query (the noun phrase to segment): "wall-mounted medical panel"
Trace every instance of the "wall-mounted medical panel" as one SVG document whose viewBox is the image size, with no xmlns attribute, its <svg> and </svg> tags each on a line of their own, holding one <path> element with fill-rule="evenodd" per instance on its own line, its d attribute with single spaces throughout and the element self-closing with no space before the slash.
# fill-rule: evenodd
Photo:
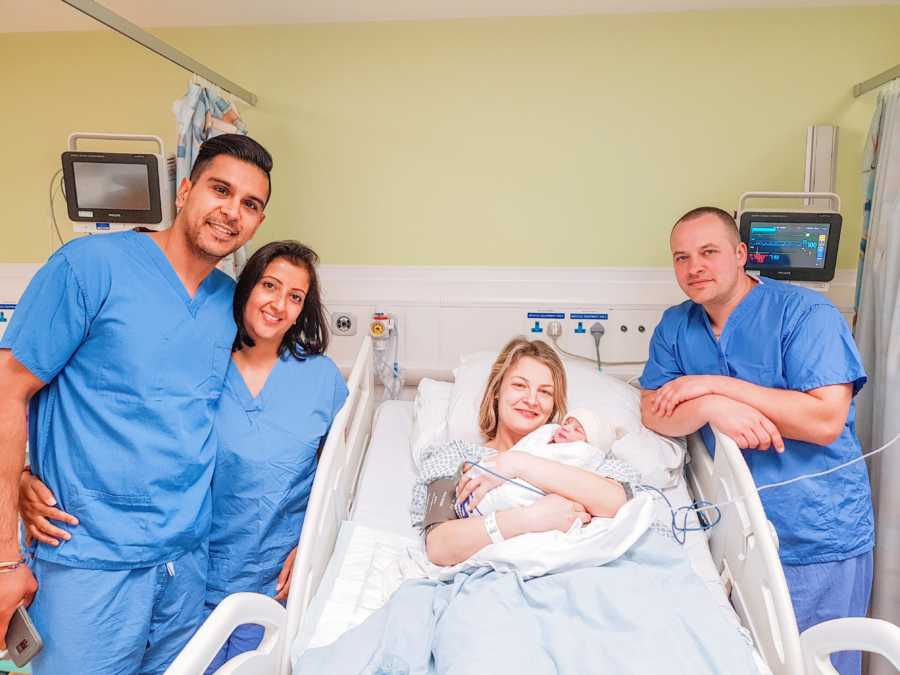
<svg viewBox="0 0 900 675">
<path fill-rule="evenodd" d="M 0 264 L 0 339 L 8 327 L 18 301 L 32 277 L 40 265 L 36 263 L 11 263 L 7 264 Z"/>
<path fill-rule="evenodd" d="M 670 269 L 543 268 L 346 267 L 322 265 L 320 273 L 330 313 L 347 311 L 363 317 L 378 308 L 398 315 L 400 364 L 409 384 L 423 377 L 448 378 L 462 355 L 485 350 L 497 350 L 515 334 L 554 342 L 550 332 L 560 331 L 556 341 L 561 349 L 588 359 L 595 359 L 596 349 L 590 326 L 601 323 L 600 356 L 606 371 L 627 378 L 639 373 L 648 354 L 649 340 L 665 308 L 685 300 Z M 849 270 L 840 270 L 827 294 L 848 319 L 852 314 L 854 274 Z M 330 353 L 343 369 L 348 369 L 365 332 L 358 332 L 354 337 L 333 336 Z"/>
</svg>

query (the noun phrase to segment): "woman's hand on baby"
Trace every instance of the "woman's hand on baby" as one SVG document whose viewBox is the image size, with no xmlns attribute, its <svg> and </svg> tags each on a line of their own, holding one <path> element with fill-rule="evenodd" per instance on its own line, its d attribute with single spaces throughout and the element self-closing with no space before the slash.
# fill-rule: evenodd
<svg viewBox="0 0 900 675">
<path fill-rule="evenodd" d="M 26 470 L 21 473 L 19 489 L 19 511 L 25 525 L 26 544 L 30 545 L 35 540 L 53 546 L 58 546 L 61 540 L 69 540 L 72 536 L 67 532 L 49 522 L 53 520 L 67 523 L 71 525 L 78 525 L 78 519 L 56 507 L 57 503 L 55 497 L 43 482 Z"/>
<path fill-rule="evenodd" d="M 584 525 L 591 521 L 591 517 L 583 505 L 556 494 L 548 494 L 538 499 L 531 505 L 525 508 L 529 523 L 529 530 L 533 532 L 541 532 L 553 530 L 558 530 L 564 532 L 568 531 L 577 519 Z"/>
<path fill-rule="evenodd" d="M 469 497 L 468 510 L 471 512 L 487 493 L 504 483 L 504 478 L 513 480 L 518 474 L 518 461 L 523 453 L 509 451 L 501 453 L 493 453 L 482 458 L 479 464 L 488 468 L 497 475 L 492 474 L 470 464 L 467 468 L 457 485 L 457 502 L 461 504 Z"/>
</svg>

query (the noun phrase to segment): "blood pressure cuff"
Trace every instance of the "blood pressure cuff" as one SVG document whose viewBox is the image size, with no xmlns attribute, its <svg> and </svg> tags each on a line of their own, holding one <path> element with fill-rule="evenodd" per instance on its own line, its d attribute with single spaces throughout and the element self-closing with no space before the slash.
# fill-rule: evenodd
<svg viewBox="0 0 900 675">
<path fill-rule="evenodd" d="M 455 474 L 448 478 L 439 478 L 427 484 L 426 491 L 425 515 L 423 523 L 424 534 L 426 538 L 433 528 L 445 522 L 458 518 L 456 510 L 456 487 L 462 475 L 464 465 L 460 465 Z"/>
</svg>

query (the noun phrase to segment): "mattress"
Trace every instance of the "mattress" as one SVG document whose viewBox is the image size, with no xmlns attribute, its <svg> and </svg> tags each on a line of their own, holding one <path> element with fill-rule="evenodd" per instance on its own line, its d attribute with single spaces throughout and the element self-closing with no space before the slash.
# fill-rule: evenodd
<svg viewBox="0 0 900 675">
<path fill-rule="evenodd" d="M 387 401 L 377 409 L 373 422 L 371 439 L 362 470 L 350 520 L 342 523 L 333 555 L 307 613 L 292 651 L 297 655 L 306 649 L 328 644 L 380 607 L 407 576 L 414 579 L 418 571 L 410 556 L 411 552 L 422 549 L 421 535 L 410 524 L 408 511 L 412 487 L 416 474 L 409 443 L 413 422 L 413 404 L 406 401 Z M 740 622 L 727 598 L 703 532 L 688 532 L 684 548 L 694 570 L 714 595 L 726 619 L 738 627 Z M 678 485 L 663 492 L 675 508 L 693 502 L 683 479 Z M 658 520 L 668 522 L 671 516 L 668 507 L 658 502 Z M 757 654 L 757 661 L 762 673 L 769 672 Z M 749 632 L 741 628 L 749 642 Z M 688 524 L 697 525 L 695 516 Z"/>
</svg>

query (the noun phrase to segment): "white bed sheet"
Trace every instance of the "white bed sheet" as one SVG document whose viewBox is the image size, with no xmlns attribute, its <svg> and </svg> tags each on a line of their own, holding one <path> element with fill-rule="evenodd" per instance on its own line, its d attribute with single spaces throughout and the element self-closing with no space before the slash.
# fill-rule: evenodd
<svg viewBox="0 0 900 675">
<path fill-rule="evenodd" d="M 372 433 L 351 515 L 352 522 L 343 522 L 334 553 L 319 588 L 310 606 L 294 651 L 300 654 L 304 649 L 328 644 L 345 630 L 361 622 L 403 582 L 402 564 L 397 563 L 408 556 L 408 550 L 422 548 L 421 536 L 410 524 L 408 507 L 416 472 L 410 449 L 410 439 L 413 421 L 413 404 L 406 401 L 387 401 L 378 408 L 372 427 Z M 688 532 L 684 549 L 695 571 L 713 593 L 727 620 L 740 627 L 740 622 L 726 596 L 703 532 Z M 675 507 L 692 503 L 683 478 L 677 486 L 663 491 Z M 658 503 L 658 518 L 669 522 L 668 508 Z M 769 673 L 768 669 L 754 649 L 754 654 L 761 673 Z"/>
<path fill-rule="evenodd" d="M 420 539 L 420 533 L 410 524 L 409 511 L 412 489 L 417 474 L 410 448 L 410 441 L 413 423 L 413 403 L 408 401 L 385 401 L 376 410 L 368 449 L 365 457 L 350 518 L 358 523 L 415 539 Z"/>
</svg>

